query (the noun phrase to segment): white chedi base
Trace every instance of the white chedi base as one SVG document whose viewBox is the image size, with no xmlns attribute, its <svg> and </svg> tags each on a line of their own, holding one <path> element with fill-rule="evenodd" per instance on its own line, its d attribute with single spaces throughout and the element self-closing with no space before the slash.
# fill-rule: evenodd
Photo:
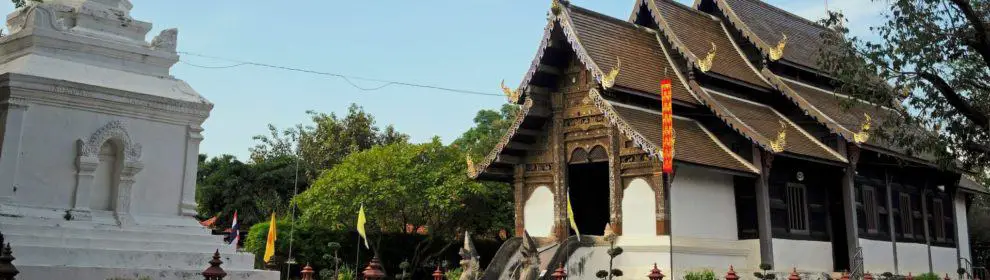
<svg viewBox="0 0 990 280">
<path fill-rule="evenodd" d="M 135 218 L 136 224 L 123 227 L 117 225 L 110 212 L 93 212 L 91 221 L 67 221 L 63 219 L 0 216 L 0 229 L 12 247 L 16 266 L 21 272 L 17 279 L 73 279 L 82 280 L 137 279 L 144 277 L 155 279 L 202 279 L 201 272 L 209 266 L 208 262 L 216 250 L 220 250 L 224 268 L 233 279 L 279 279 L 278 272 L 253 270 L 254 254 L 235 252 L 233 248 L 222 241 L 222 236 L 211 235 L 208 230 L 200 226 L 191 218 L 163 218 L 177 221 L 163 222 L 161 218 Z M 193 226 L 179 225 L 178 219 L 189 220 Z M 154 226 L 141 221 L 155 221 Z"/>
</svg>

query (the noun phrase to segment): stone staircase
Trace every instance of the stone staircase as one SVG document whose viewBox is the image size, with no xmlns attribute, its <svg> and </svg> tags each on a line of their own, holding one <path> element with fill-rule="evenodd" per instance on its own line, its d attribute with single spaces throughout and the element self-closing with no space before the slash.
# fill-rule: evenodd
<svg viewBox="0 0 990 280">
<path fill-rule="evenodd" d="M 122 227 L 101 222 L 96 218 L 92 221 L 67 221 L 63 219 L 28 218 L 2 216 L 0 220 L 0 230 L 11 245 L 16 259 L 14 263 L 21 272 L 17 279 L 59 279 L 104 280 L 112 278 L 135 279 L 146 277 L 153 279 L 202 279 L 201 272 L 207 267 L 213 253 L 218 250 L 221 254 L 222 266 L 229 274 L 228 279 L 278 279 L 278 272 L 253 270 L 254 254 L 237 252 L 222 241 L 223 237 L 211 235 L 208 230 L 199 226 L 163 225 L 137 225 Z"/>
</svg>

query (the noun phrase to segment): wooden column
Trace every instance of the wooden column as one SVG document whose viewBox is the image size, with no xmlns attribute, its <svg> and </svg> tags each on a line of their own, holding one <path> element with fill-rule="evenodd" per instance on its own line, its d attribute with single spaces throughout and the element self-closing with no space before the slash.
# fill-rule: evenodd
<svg viewBox="0 0 990 280">
<path fill-rule="evenodd" d="M 887 173 L 889 172 L 885 167 L 884 171 L 886 192 L 887 213 L 889 229 L 889 235 L 891 240 L 892 248 L 894 271 L 892 272 L 896 275 L 899 274 L 899 265 L 897 255 L 897 249 L 896 232 L 895 223 L 893 215 L 893 211 L 894 211 L 892 202 L 893 196 L 891 185 L 891 176 Z"/>
<path fill-rule="evenodd" d="M 4 108 L 4 114 L 0 116 L 0 126 L 5 131 L 0 131 L 0 157 L 0 202 L 8 202 L 13 198 L 17 184 L 17 179 L 21 155 L 21 147 L 23 131 L 23 124 L 28 106 L 26 102 L 19 100 L 7 98 L 9 99 L 0 102 L 0 107 Z"/>
<path fill-rule="evenodd" d="M 525 187 L 524 178 L 525 164 L 519 164 L 515 166 L 513 187 L 514 185 L 514 215 L 515 227 L 514 232 L 516 237 L 523 237 L 525 230 L 524 210 L 525 202 Z"/>
<path fill-rule="evenodd" d="M 552 106 L 553 116 L 551 132 L 554 167 L 553 171 L 554 181 L 554 223 L 553 232 L 557 240 L 562 241 L 569 237 L 566 206 L 568 185 L 567 184 L 567 154 L 564 136 L 563 122 L 565 110 L 564 101 L 565 99 L 563 93 L 554 93 L 552 96 Z"/>
<path fill-rule="evenodd" d="M 610 198 L 610 223 L 614 232 L 620 236 L 622 233 L 622 202 L 624 190 L 621 177 L 621 165 L 619 157 L 621 144 L 621 140 L 618 129 L 614 127 L 610 127 L 609 132 L 609 176 Z"/>
<path fill-rule="evenodd" d="M 760 166 L 761 174 L 755 185 L 755 190 L 759 239 L 760 246 L 761 264 L 768 264 L 773 267 L 774 260 L 773 256 L 771 219 L 769 191 L 769 184 L 771 169 L 774 157 L 773 152 L 765 151 L 758 146 L 754 146 L 753 159 L 755 164 Z"/>
<path fill-rule="evenodd" d="M 851 269 L 857 267 L 855 263 L 855 257 L 859 249 L 858 226 L 856 213 L 855 192 L 855 186 L 854 182 L 858 160 L 860 156 L 860 147 L 852 143 L 847 143 L 846 148 L 846 152 L 848 163 L 842 183 L 842 202 L 845 221 L 845 233 L 847 242 L 848 266 Z M 858 273 L 856 270 L 851 273 Z"/>
</svg>

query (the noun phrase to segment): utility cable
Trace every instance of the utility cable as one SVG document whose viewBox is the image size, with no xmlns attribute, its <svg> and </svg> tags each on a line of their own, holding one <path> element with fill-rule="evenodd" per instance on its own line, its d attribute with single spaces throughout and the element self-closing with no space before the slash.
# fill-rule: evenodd
<svg viewBox="0 0 990 280">
<path fill-rule="evenodd" d="M 340 78 L 353 87 L 362 91 L 373 91 L 382 89 L 386 87 L 394 85 L 430 89 L 454 93 L 467 94 L 486 96 L 495 96 L 502 97 L 504 94 L 459 89 L 425 84 L 387 80 L 354 76 L 337 73 L 314 70 L 296 67 L 284 66 L 259 62 L 239 60 L 195 53 L 182 51 L 178 51 L 179 54 L 225 61 L 235 63 L 230 65 L 216 66 L 208 66 L 191 63 L 187 61 L 179 60 L 185 64 L 194 67 L 206 69 L 225 69 L 246 66 L 254 66 L 281 70 L 305 73 L 317 75 L 335 77 Z M 352 80 L 359 80 L 383 83 L 382 85 L 371 87 L 363 87 L 357 84 Z"/>
</svg>

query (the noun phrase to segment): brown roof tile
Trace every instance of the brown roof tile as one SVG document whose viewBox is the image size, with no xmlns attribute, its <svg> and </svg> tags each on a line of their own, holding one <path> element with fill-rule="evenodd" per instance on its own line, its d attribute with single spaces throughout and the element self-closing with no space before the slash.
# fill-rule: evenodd
<svg viewBox="0 0 990 280">
<path fill-rule="evenodd" d="M 783 34 L 787 35 L 788 40 L 783 53 L 783 59 L 792 62 L 814 69 L 818 69 L 817 62 L 818 52 L 823 45 L 820 34 L 830 31 L 822 26 L 796 15 L 758 0 L 716 0 L 715 2 L 734 26 L 765 52 L 776 45 L 782 38 Z"/>
<path fill-rule="evenodd" d="M 665 36 L 677 50 L 693 61 L 704 59 L 714 44 L 716 48 L 711 71 L 730 78 L 757 86 L 764 87 L 770 87 L 748 63 L 728 36 L 720 20 L 709 15 L 670 0 L 646 0 L 655 20 Z"/>
<path fill-rule="evenodd" d="M 733 126 L 744 126 L 735 128 L 748 137 L 765 147 L 769 145 L 769 141 L 775 140 L 781 128 L 781 122 L 783 122 L 786 130 L 786 144 L 783 149 L 787 152 L 831 161 L 846 162 L 845 158 L 824 145 L 788 120 L 775 110 L 765 105 L 743 100 L 706 89 L 704 89 L 706 97 L 711 97 L 712 104 L 708 104 L 724 119 L 732 119 L 726 121 Z"/>
<path fill-rule="evenodd" d="M 748 173 L 760 173 L 756 168 L 732 152 L 697 122 L 691 119 L 674 117 L 675 138 L 675 161 L 680 161 Z M 613 124 L 617 126 L 622 133 L 645 147 L 641 147 L 647 151 L 658 151 L 661 146 L 661 117 L 659 112 L 608 101 L 593 91 L 592 96 L 596 104 L 605 114 Z"/>
<path fill-rule="evenodd" d="M 825 125 L 834 133 L 838 134 L 848 141 L 854 141 L 854 135 L 859 132 L 866 119 L 865 115 L 869 115 L 874 126 L 882 124 L 892 112 L 862 101 L 853 101 L 848 97 L 836 94 L 830 91 L 774 75 L 771 80 L 778 88 L 782 92 L 797 104 L 800 108 Z M 875 137 L 870 137 L 866 143 L 875 146 L 900 152 L 905 150 L 880 140 Z"/>
<path fill-rule="evenodd" d="M 619 75 L 616 80 L 616 86 L 647 93 L 660 94 L 660 81 L 665 78 L 663 74 L 667 68 L 671 74 L 676 71 L 664 55 L 660 47 L 655 33 L 647 29 L 625 21 L 604 15 L 573 5 L 569 5 L 565 27 L 570 26 L 574 36 L 571 40 L 576 40 L 588 57 L 601 73 L 606 73 L 615 67 L 617 57 L 622 62 Z M 692 104 L 700 104 L 696 98 L 684 87 L 682 83 L 674 82 L 672 87 L 674 99 Z"/>
</svg>

